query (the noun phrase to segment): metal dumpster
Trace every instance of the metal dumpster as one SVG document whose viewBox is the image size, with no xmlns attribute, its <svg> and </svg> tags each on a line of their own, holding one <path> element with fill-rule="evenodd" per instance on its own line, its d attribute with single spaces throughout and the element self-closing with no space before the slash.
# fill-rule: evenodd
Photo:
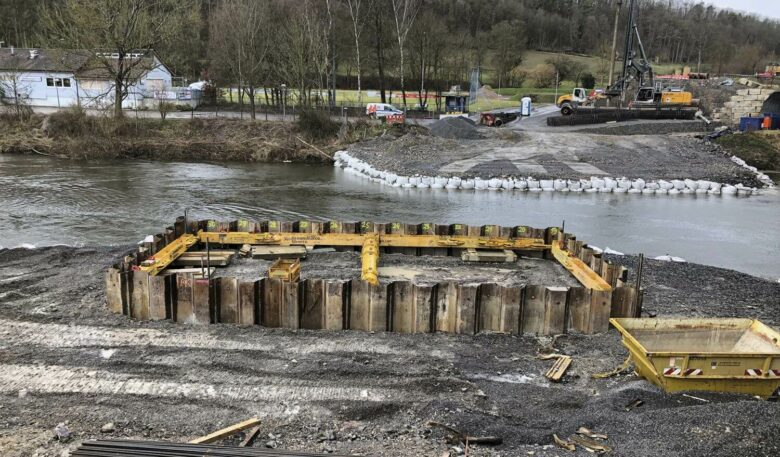
<svg viewBox="0 0 780 457">
<path fill-rule="evenodd" d="M 622 342 L 629 350 L 638 374 L 669 392 L 688 391 L 714 391 L 744 393 L 769 398 L 780 385 L 780 333 L 757 320 L 745 319 L 673 319 L 638 318 L 614 318 L 609 321 L 622 335 Z"/>
</svg>

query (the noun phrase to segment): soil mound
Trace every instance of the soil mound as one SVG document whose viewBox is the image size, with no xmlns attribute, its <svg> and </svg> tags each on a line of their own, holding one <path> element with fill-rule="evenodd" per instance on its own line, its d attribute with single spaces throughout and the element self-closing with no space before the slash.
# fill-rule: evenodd
<svg viewBox="0 0 780 457">
<path fill-rule="evenodd" d="M 442 138 L 453 139 L 478 139 L 482 137 L 478 131 L 474 122 L 469 119 L 462 117 L 448 117 L 437 121 L 430 126 L 430 131 L 432 135 Z"/>
</svg>

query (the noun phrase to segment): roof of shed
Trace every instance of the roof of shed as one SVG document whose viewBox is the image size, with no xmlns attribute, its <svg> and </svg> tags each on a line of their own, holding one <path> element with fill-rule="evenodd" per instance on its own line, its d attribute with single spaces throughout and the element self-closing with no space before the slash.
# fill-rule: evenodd
<svg viewBox="0 0 780 457">
<path fill-rule="evenodd" d="M 94 55 L 91 51 L 83 50 L 43 49 L 34 49 L 38 53 L 36 58 L 30 58 L 30 53 L 31 49 L 25 48 L 13 48 L 13 53 L 11 48 L 0 48 L 0 70 L 20 72 L 33 71 L 51 71 L 74 72 L 83 66 Z"/>
</svg>

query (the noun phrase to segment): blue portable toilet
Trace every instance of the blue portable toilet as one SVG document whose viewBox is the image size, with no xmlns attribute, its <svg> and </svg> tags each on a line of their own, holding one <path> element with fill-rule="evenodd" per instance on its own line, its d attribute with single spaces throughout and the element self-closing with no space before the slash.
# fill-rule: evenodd
<svg viewBox="0 0 780 457">
<path fill-rule="evenodd" d="M 521 115 L 524 116 L 530 116 L 532 109 L 532 101 L 530 97 L 526 96 L 521 99 Z"/>
</svg>

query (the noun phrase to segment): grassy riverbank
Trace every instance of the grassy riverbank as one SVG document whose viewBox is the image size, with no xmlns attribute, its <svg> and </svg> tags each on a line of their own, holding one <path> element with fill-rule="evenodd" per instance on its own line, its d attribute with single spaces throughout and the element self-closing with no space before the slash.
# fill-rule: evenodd
<svg viewBox="0 0 780 457">
<path fill-rule="evenodd" d="M 763 131 L 759 132 L 741 133 L 730 135 L 726 135 L 717 139 L 717 143 L 730 153 L 745 160 L 749 165 L 757 167 L 759 170 L 772 171 L 780 171 L 780 131 Z"/>
<path fill-rule="evenodd" d="M 255 122 L 233 119 L 141 119 L 129 117 L 120 119 L 88 115 L 78 110 L 67 110 L 47 116 L 32 115 L 24 119 L 7 116 L 0 118 L 0 153 L 34 153 L 57 157 L 77 159 L 130 158 L 158 160 L 207 161 L 243 161 L 272 162 L 276 161 L 319 162 L 329 161 L 335 151 L 353 142 L 379 135 L 385 130 L 383 125 L 365 122 L 353 122 L 344 127 L 327 116 L 317 112 L 303 113 L 296 122 Z"/>
</svg>

